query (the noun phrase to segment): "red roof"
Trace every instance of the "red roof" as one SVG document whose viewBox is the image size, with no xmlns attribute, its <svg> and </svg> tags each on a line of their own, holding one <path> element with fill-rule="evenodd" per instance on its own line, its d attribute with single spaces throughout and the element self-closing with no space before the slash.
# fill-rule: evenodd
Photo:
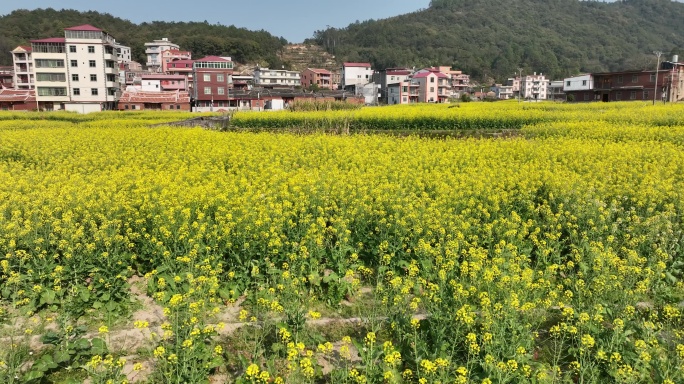
<svg viewBox="0 0 684 384">
<path fill-rule="evenodd" d="M 65 43 L 65 38 L 45 38 L 47 39 L 31 40 L 31 43 Z"/>
<path fill-rule="evenodd" d="M 331 75 L 331 72 L 325 69 L 309 68 L 307 68 L 311 71 L 318 74 L 324 74 Z"/>
<path fill-rule="evenodd" d="M 31 102 L 31 101 L 35 102 L 35 94 L 33 90 L 20 90 L 4 89 L 0 89 L 0 102 Z"/>
<path fill-rule="evenodd" d="M 190 103 L 190 97 L 188 92 L 166 91 L 155 92 L 135 91 L 124 91 L 122 95 L 119 99 L 119 103 L 151 103 L 155 104 L 166 103 Z"/>
<path fill-rule="evenodd" d="M 230 62 L 230 61 L 217 56 L 207 56 L 203 58 L 195 61 L 202 62 Z"/>
<path fill-rule="evenodd" d="M 83 25 L 66 28 L 64 29 L 67 31 L 89 31 L 102 32 L 102 30 L 91 25 L 87 24 Z"/>
<path fill-rule="evenodd" d="M 434 74 L 436 77 L 441 78 L 447 78 L 449 77 L 440 72 L 432 71 L 426 71 L 424 72 L 420 72 L 414 75 L 413 77 L 416 78 L 425 78 L 429 76 L 430 74 Z"/>
<path fill-rule="evenodd" d="M 191 53 L 188 51 L 182 51 L 175 49 L 171 49 L 169 50 L 163 51 L 163 54 L 167 54 L 184 55 L 188 55 Z"/>
<path fill-rule="evenodd" d="M 25 50 L 23 51 L 31 52 L 32 50 L 33 49 L 29 46 L 19 46 L 14 49 L 14 50 L 21 49 Z"/>
<path fill-rule="evenodd" d="M 360 63 L 350 62 L 346 62 L 342 64 L 345 67 L 371 67 L 371 64 L 369 63 Z"/>
</svg>

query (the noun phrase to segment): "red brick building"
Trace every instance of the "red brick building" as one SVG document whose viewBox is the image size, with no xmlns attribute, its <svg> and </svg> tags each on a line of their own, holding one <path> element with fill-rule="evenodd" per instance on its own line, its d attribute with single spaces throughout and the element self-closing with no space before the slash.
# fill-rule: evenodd
<svg viewBox="0 0 684 384">
<path fill-rule="evenodd" d="M 316 85 L 321 89 L 328 89 L 332 90 L 333 88 L 332 73 L 329 71 L 324 69 L 310 68 L 305 69 L 307 70 L 302 71 L 300 79 L 301 79 L 301 87 L 306 88 Z"/>
<path fill-rule="evenodd" d="M 131 110 L 167 110 L 190 111 L 190 97 L 187 92 L 173 91 L 150 92 L 140 91 L 124 91 L 119 100 L 118 109 L 126 111 Z"/>
<path fill-rule="evenodd" d="M 232 87 L 233 63 L 230 59 L 215 56 L 208 56 L 193 62 L 193 87 L 195 106 L 201 108 L 217 108 L 229 106 L 229 94 Z"/>
<path fill-rule="evenodd" d="M 0 89 L 0 110 L 8 111 L 9 110 L 22 111 L 33 110 L 37 109 L 36 99 L 34 90 L 28 90 Z"/>
</svg>

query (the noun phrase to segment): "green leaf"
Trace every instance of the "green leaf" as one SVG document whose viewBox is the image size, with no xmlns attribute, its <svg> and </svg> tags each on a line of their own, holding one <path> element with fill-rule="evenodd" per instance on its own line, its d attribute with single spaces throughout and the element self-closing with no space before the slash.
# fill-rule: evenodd
<svg viewBox="0 0 684 384">
<path fill-rule="evenodd" d="M 105 302 L 110 300 L 111 296 L 108 292 L 106 292 L 100 297 L 100 301 L 101 301 Z"/>
<path fill-rule="evenodd" d="M 84 302 L 88 302 L 90 299 L 90 291 L 86 289 L 82 289 L 81 291 L 80 289 L 79 295 L 80 299 Z"/>
<path fill-rule="evenodd" d="M 73 344 L 74 349 L 79 350 L 87 350 L 91 348 L 91 344 L 88 340 L 84 338 L 79 338 L 81 339 L 76 340 Z"/>
<path fill-rule="evenodd" d="M 46 290 L 42 292 L 40 299 L 40 305 L 47 304 L 53 304 L 55 299 L 55 293 L 53 290 L 47 289 Z"/>
<path fill-rule="evenodd" d="M 92 353 L 95 355 L 103 355 L 107 353 L 108 351 L 107 346 L 105 341 L 99 338 L 95 338 L 91 340 L 92 349 Z"/>
<path fill-rule="evenodd" d="M 61 350 L 54 352 L 54 359 L 55 363 L 59 364 L 70 361 L 70 355 L 67 351 Z"/>
<path fill-rule="evenodd" d="M 44 374 L 42 370 L 37 370 L 34 363 L 34 366 L 32 370 L 25 375 L 22 378 L 24 382 L 28 382 L 42 378 Z"/>
</svg>

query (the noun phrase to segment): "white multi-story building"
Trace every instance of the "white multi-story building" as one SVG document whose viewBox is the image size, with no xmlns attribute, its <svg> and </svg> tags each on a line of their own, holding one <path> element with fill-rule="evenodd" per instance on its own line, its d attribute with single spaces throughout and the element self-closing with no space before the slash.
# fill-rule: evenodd
<svg viewBox="0 0 684 384">
<path fill-rule="evenodd" d="M 548 97 L 549 80 L 542 74 L 537 74 L 536 72 L 532 75 L 528 75 L 521 78 L 520 83 L 520 95 L 523 99 L 532 100 L 546 100 Z"/>
<path fill-rule="evenodd" d="M 301 76 L 299 72 L 295 71 L 290 71 L 283 69 L 279 70 L 266 68 L 257 67 L 253 73 L 254 83 L 256 86 L 267 87 L 293 87 L 301 85 Z"/>
<path fill-rule="evenodd" d="M 126 64 L 131 62 L 132 61 L 131 54 L 131 48 L 117 43 L 116 45 L 115 43 L 115 50 L 116 48 L 118 62 L 121 63 Z"/>
<path fill-rule="evenodd" d="M 161 70 L 162 64 L 162 52 L 173 49 L 175 50 L 179 50 L 179 45 L 173 43 L 168 40 L 168 38 L 163 38 L 149 43 L 145 43 L 147 59 L 146 65 L 150 70 L 157 71 Z"/>
<path fill-rule="evenodd" d="M 370 63 L 360 63 L 346 62 L 343 63 L 342 84 L 343 89 L 353 91 L 358 85 L 359 87 L 372 82 L 373 75 L 373 71 Z"/>
<path fill-rule="evenodd" d="M 33 40 L 31 46 L 36 93 L 36 99 L 39 109 L 48 110 L 69 110 L 84 113 L 110 109 L 114 109 L 118 94 L 119 87 L 117 57 L 114 38 L 102 30 L 90 25 L 65 28 L 65 37 Z"/>
<path fill-rule="evenodd" d="M 32 53 L 31 47 L 25 46 L 19 46 L 12 51 L 11 51 L 13 59 L 14 74 L 13 83 L 15 89 L 26 90 L 35 88 L 35 83 Z"/>
</svg>

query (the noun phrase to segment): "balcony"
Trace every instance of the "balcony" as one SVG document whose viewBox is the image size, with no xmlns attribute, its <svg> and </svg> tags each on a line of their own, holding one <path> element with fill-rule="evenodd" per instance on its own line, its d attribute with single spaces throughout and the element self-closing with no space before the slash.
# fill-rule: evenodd
<svg viewBox="0 0 684 384">
<path fill-rule="evenodd" d="M 114 53 L 106 53 L 103 55 L 105 60 L 116 61 L 118 59 L 116 54 Z"/>
<path fill-rule="evenodd" d="M 105 87 L 110 88 L 118 88 L 119 86 L 118 82 L 112 81 L 106 81 L 105 83 Z"/>
<path fill-rule="evenodd" d="M 105 71 L 106 74 L 118 74 L 118 69 L 114 67 L 105 67 L 104 71 Z"/>
</svg>

